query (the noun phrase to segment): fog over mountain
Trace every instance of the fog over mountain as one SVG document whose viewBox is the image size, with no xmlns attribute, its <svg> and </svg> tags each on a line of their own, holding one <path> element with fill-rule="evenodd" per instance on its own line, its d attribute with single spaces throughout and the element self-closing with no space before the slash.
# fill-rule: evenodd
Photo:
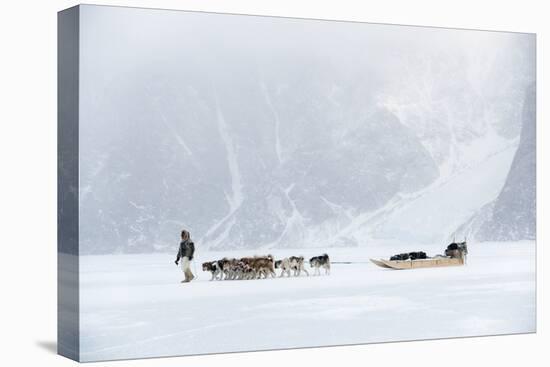
<svg viewBox="0 0 550 367">
<path fill-rule="evenodd" d="M 357 246 L 380 240 L 443 241 L 490 205 L 492 214 L 478 226 L 479 239 L 517 240 L 534 237 L 535 150 L 534 91 L 525 93 L 535 80 L 534 35 L 199 13 L 148 11 L 142 9 L 83 7 L 80 66 L 80 250 L 82 254 L 166 251 L 175 249 L 181 229 L 189 229 L 198 247 L 214 249 Z"/>
</svg>

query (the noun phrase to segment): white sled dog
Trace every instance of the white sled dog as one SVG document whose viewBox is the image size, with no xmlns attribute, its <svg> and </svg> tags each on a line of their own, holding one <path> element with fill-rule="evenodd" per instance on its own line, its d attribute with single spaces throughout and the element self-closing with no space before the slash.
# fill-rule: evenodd
<svg viewBox="0 0 550 367">
<path fill-rule="evenodd" d="M 328 254 L 325 253 L 324 255 L 313 257 L 309 260 L 310 266 L 311 267 L 315 269 L 314 274 L 315 275 L 320 275 L 320 269 L 322 266 L 325 270 L 325 274 L 328 275 L 330 274 L 330 260 Z"/>
<path fill-rule="evenodd" d="M 279 277 L 283 277 L 286 274 L 289 278 L 291 274 L 291 270 L 290 261 L 288 258 L 283 258 L 285 259 L 275 261 L 275 269 L 280 269 L 281 271 Z"/>
<path fill-rule="evenodd" d="M 300 275 L 303 270 L 308 277 L 309 275 L 308 271 L 304 268 L 304 256 L 295 257 L 297 256 L 290 256 L 289 258 L 285 258 L 281 260 L 277 260 L 275 263 L 275 269 L 281 269 L 280 278 L 285 276 L 290 277 L 292 273 L 295 277 Z"/>
</svg>

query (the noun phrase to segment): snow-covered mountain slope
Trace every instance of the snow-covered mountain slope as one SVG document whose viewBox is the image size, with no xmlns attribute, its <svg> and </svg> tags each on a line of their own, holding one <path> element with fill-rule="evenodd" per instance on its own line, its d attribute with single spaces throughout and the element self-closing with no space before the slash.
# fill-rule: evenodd
<svg viewBox="0 0 550 367">
<path fill-rule="evenodd" d="M 515 155 L 503 188 L 496 199 L 482 208 L 457 230 L 458 234 L 470 237 L 480 241 L 514 241 L 518 239 L 535 239 L 536 235 L 536 93 L 535 84 L 527 89 L 523 113 L 523 124 L 519 146 Z"/>
<path fill-rule="evenodd" d="M 483 161 L 458 172 L 448 180 L 436 182 L 426 189 L 409 197 L 403 197 L 395 204 L 366 223 L 371 238 L 413 238 L 417 241 L 443 243 L 457 227 L 479 210 L 479 208 L 498 196 L 515 152 L 515 145 L 511 145 L 501 152 L 497 152 Z"/>
<path fill-rule="evenodd" d="M 82 14 L 82 23 L 93 22 L 93 27 L 83 27 L 80 88 L 80 253 L 144 252 L 174 250 L 182 227 L 190 230 L 194 240 L 203 248 L 215 249 L 355 246 L 371 239 L 411 237 L 419 241 L 434 241 L 443 238 L 496 196 L 502 187 L 519 137 L 524 88 L 534 80 L 534 39 L 531 35 L 249 17 L 177 12 L 164 19 L 159 13 L 120 9 L 107 13 L 100 6 Z M 118 25 L 124 16 L 124 28 Z"/>
</svg>

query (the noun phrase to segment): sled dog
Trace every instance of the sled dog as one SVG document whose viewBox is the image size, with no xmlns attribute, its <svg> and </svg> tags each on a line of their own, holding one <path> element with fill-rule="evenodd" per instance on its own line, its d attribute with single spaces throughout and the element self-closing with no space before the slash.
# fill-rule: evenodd
<svg viewBox="0 0 550 367">
<path fill-rule="evenodd" d="M 223 273 L 218 263 L 218 261 L 213 261 L 211 262 L 206 262 L 202 264 L 202 270 L 210 272 L 212 276 L 210 280 L 218 279 L 221 280 L 223 276 Z"/>
<path fill-rule="evenodd" d="M 279 277 L 283 277 L 286 274 L 289 278 L 291 274 L 291 267 L 289 258 L 285 258 L 281 260 L 277 260 L 275 263 L 275 269 L 280 269 L 281 271 Z"/>
<path fill-rule="evenodd" d="M 304 257 L 302 256 L 297 257 L 295 256 L 291 256 L 290 258 L 289 256 L 290 267 L 294 272 L 294 276 L 299 276 L 303 270 L 307 276 L 309 276 L 309 272 L 305 269 L 304 264 Z"/>
<path fill-rule="evenodd" d="M 313 257 L 309 260 L 310 266 L 311 267 L 315 269 L 314 274 L 315 275 L 320 275 L 320 269 L 322 266 L 325 270 L 325 274 L 328 275 L 330 274 L 330 260 L 328 254 L 325 253 L 324 255 Z"/>
</svg>

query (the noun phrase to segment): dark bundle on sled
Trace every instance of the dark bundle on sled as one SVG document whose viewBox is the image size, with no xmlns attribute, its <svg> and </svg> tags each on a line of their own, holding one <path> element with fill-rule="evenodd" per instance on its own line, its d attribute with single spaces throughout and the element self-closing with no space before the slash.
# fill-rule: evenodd
<svg viewBox="0 0 550 367">
<path fill-rule="evenodd" d="M 457 250 L 458 248 L 458 244 L 453 242 L 454 243 L 452 243 L 447 246 L 447 250 Z"/>
<path fill-rule="evenodd" d="M 391 262 L 392 261 L 399 260 L 408 260 L 410 257 L 408 253 L 401 253 L 403 254 L 398 254 L 390 257 Z"/>
<path fill-rule="evenodd" d="M 468 250 L 466 241 L 462 242 L 454 242 L 448 245 L 446 250 L 445 251 L 445 255 L 448 256 L 455 258 L 458 257 L 463 257 L 467 255 L 468 254 Z"/>
<path fill-rule="evenodd" d="M 427 257 L 426 253 L 422 251 L 417 251 L 419 252 L 414 252 L 398 254 L 390 257 L 390 261 L 401 260 L 407 260 L 426 259 Z"/>
<path fill-rule="evenodd" d="M 426 259 L 427 257 L 426 253 L 422 251 L 417 251 L 419 252 L 413 252 L 409 253 L 409 256 L 411 260 L 422 259 Z"/>
</svg>

